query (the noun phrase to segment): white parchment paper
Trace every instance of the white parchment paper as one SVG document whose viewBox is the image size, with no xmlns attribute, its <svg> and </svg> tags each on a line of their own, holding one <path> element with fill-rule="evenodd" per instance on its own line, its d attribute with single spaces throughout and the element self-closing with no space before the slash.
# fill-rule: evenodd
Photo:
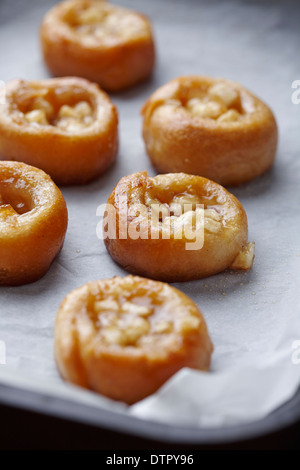
<svg viewBox="0 0 300 470">
<path fill-rule="evenodd" d="M 292 102 L 292 82 L 300 78 L 299 45 L 300 5 L 296 2 L 265 1 L 257 2 L 231 0 L 225 1 L 119 0 L 118 3 L 144 12 L 152 18 L 158 51 L 156 72 L 150 81 L 124 93 L 111 96 L 119 111 L 121 144 L 118 161 L 110 171 L 98 180 L 84 187 L 61 188 L 69 209 L 69 227 L 63 250 L 45 277 L 36 283 L 21 287 L 0 289 L 0 340 L 6 349 L 6 364 L 0 364 L 0 381 L 36 391 L 43 391 L 79 402 L 161 422 L 208 427 L 243 423 L 262 418 L 292 397 L 300 385 L 300 310 L 298 297 L 300 264 L 299 212 L 300 150 L 300 106 Z M 249 241 L 256 241 L 256 256 L 253 269 L 250 273 L 225 272 L 207 279 L 174 285 L 195 300 L 205 316 L 214 346 L 211 372 L 207 374 L 183 368 L 154 395 L 131 407 L 111 401 L 95 394 L 64 383 L 58 375 L 53 358 L 53 330 L 56 313 L 60 303 L 68 292 L 90 280 L 127 274 L 114 264 L 105 249 L 103 242 L 97 239 L 96 228 L 101 219 L 96 217 L 97 205 L 105 203 L 114 186 L 122 176 L 136 171 L 147 170 L 151 176 L 155 174 L 146 156 L 142 139 L 140 109 L 146 98 L 158 87 L 175 76 L 197 73 L 223 77 L 240 82 L 268 103 L 276 115 L 280 131 L 280 142 L 275 167 L 261 178 L 232 191 L 240 200 L 246 209 L 249 225 Z M 15 78 L 38 79 L 49 77 L 41 58 L 38 39 L 39 24 L 43 15 L 54 2 L 49 0 L 13 1 L 3 0 L 0 4 L 0 42 L 1 46 L 0 81 Z"/>
</svg>

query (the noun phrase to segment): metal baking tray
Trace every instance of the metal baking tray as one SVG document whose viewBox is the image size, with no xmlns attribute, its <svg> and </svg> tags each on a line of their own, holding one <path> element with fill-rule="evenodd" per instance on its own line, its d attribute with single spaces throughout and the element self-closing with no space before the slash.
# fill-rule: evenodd
<svg viewBox="0 0 300 470">
<path fill-rule="evenodd" d="M 150 174 L 155 174 L 146 156 L 141 136 L 141 124 L 140 109 L 145 100 L 157 87 L 178 76 L 196 73 L 222 77 L 240 82 L 271 105 L 277 118 L 280 132 L 280 143 L 274 169 L 255 181 L 233 191 L 244 204 L 253 227 L 249 234 L 258 236 L 261 224 L 254 219 L 258 210 L 266 220 L 269 216 L 273 221 L 267 230 L 278 229 L 278 240 L 266 241 L 268 235 L 261 233 L 265 244 L 259 248 L 258 259 L 268 243 L 276 251 L 267 258 L 270 273 L 269 298 L 261 312 L 265 315 L 272 311 L 272 315 L 262 320 L 264 324 L 286 314 L 271 298 L 287 295 L 287 277 L 299 280 L 299 263 L 293 262 L 289 266 L 283 261 L 300 251 L 295 215 L 291 223 L 292 214 L 299 201 L 299 165 L 296 160 L 300 149 L 300 110 L 292 85 L 300 76 L 300 64 L 298 58 L 300 2 L 288 1 L 199 0 L 120 0 L 116 3 L 146 13 L 152 19 L 157 47 L 156 71 L 149 81 L 125 92 L 111 96 L 119 110 L 121 144 L 118 161 L 108 173 L 92 184 L 79 188 L 61 188 L 69 206 L 70 223 L 63 252 L 43 279 L 33 285 L 0 289 L 0 340 L 5 340 L 8 359 L 0 368 L 9 369 L 12 380 L 7 380 L 0 374 L 0 404 L 59 417 L 113 431 L 170 444 L 197 445 L 223 444 L 258 438 L 281 430 L 300 422 L 300 393 L 296 393 L 291 399 L 262 419 L 244 423 L 210 428 L 171 425 L 121 414 L 110 409 L 100 409 L 84 402 L 78 403 L 67 396 L 63 398 L 50 391 L 38 391 L 34 385 L 34 379 L 43 380 L 56 374 L 52 351 L 54 317 L 60 302 L 67 292 L 96 276 L 105 277 L 124 272 L 112 264 L 107 269 L 104 260 L 108 256 L 96 237 L 96 209 L 123 175 L 147 169 Z M 40 21 L 47 10 L 57 2 L 50 0 L 0 0 L 0 40 L 1 46 L 0 80 L 6 81 L 14 78 L 41 79 L 50 76 L 42 60 L 38 35 Z M 24 357 L 12 353 L 17 343 L 24 340 L 27 332 L 32 333 L 24 350 Z M 21 386 L 16 378 L 31 371 L 32 386 Z M 260 311 L 260 304 L 246 304 L 244 314 Z M 255 283 L 255 277 L 262 273 L 262 262 L 258 262 L 258 266 L 248 283 Z M 277 276 L 283 279 L 282 289 L 278 293 L 273 280 Z M 281 190 L 284 197 L 276 199 L 276 206 L 270 206 L 274 194 Z M 188 284 L 185 293 L 196 292 L 199 284 Z M 200 291 L 206 306 L 210 300 L 202 287 Z M 91 203 L 90 210 L 82 212 L 87 201 Z M 21 321 L 19 314 L 20 304 L 24 310 Z M 300 339 L 300 332 L 295 329 L 295 339 Z M 289 306 L 293 296 L 295 292 L 289 294 Z M 218 328 L 215 318 L 212 328 Z M 216 302 L 218 297 L 212 296 L 212 302 Z M 286 236 L 285 246 L 280 245 Z M 1 325 L 5 334 L 2 338 Z M 45 311 L 40 307 L 43 301 Z"/>
</svg>

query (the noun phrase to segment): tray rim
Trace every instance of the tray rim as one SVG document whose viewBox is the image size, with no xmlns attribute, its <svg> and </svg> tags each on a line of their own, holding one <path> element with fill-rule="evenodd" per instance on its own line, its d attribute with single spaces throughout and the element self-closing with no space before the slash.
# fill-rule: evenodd
<svg viewBox="0 0 300 470">
<path fill-rule="evenodd" d="M 278 431 L 300 422 L 300 390 L 291 398 L 278 408 L 264 418 L 242 424 L 210 428 L 170 425 L 164 423 L 152 421 L 118 413 L 104 408 L 98 408 L 69 399 L 54 396 L 49 393 L 35 391 L 8 384 L 0 379 L 0 404 L 34 412 L 38 412 L 46 416 L 53 416 L 118 432 L 122 432 L 133 436 L 146 438 L 172 444 L 219 444 L 234 443 L 246 440 L 259 438 Z"/>
<path fill-rule="evenodd" d="M 138 418 L 102 408 L 98 408 L 85 404 L 81 404 L 69 398 L 56 397 L 48 393 L 35 391 L 4 383 L 0 381 L 0 404 L 11 407 L 39 413 L 43 415 L 66 419 L 81 424 L 90 425 L 115 432 L 119 432 L 136 437 L 158 441 L 165 444 L 184 445 L 213 445 L 232 444 L 248 440 L 261 438 L 273 433 L 282 431 L 286 428 L 300 422 L 300 390 L 288 401 L 262 419 L 236 425 L 208 428 L 188 426 L 169 425 L 165 423 Z"/>
</svg>

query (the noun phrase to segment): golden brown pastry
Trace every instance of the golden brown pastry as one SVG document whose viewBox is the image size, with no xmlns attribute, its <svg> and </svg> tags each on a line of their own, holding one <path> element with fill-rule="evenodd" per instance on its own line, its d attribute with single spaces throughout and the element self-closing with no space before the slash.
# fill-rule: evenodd
<svg viewBox="0 0 300 470">
<path fill-rule="evenodd" d="M 277 125 L 273 114 L 269 107 L 241 85 L 224 79 L 215 79 L 203 76 L 184 76 L 173 80 L 160 88 L 149 98 L 142 109 L 143 119 L 143 136 L 148 154 L 154 166 L 160 173 L 181 172 L 203 176 L 213 180 L 225 186 L 240 185 L 260 175 L 270 168 L 274 161 L 277 144 Z"/>
<path fill-rule="evenodd" d="M 48 175 L 41 170 L 19 162 L 0 162 L 0 285 L 17 285 L 29 283 L 38 280 L 47 272 L 52 262 L 61 249 L 63 244 L 67 228 L 68 216 L 66 204 L 61 192 Z"/>
<path fill-rule="evenodd" d="M 46 14 L 41 26 L 41 40 L 43 53 L 45 61 L 52 73 L 57 76 L 70 75 L 78 75 L 98 83 L 105 89 L 111 91 L 119 91 L 135 84 L 147 78 L 152 72 L 155 60 L 155 47 L 150 22 L 144 15 L 100 0 L 67 0 L 57 5 Z"/>
<path fill-rule="evenodd" d="M 77 385 L 91 389 L 110 398 L 132 404 L 155 392 L 162 384 L 181 368 L 188 367 L 205 371 L 209 369 L 213 348 L 204 318 L 194 302 L 178 290 L 164 283 L 132 276 L 90 282 L 68 294 L 62 303 L 57 315 L 55 327 L 55 356 L 58 369 L 64 379 Z"/>
<path fill-rule="evenodd" d="M 72 184 L 83 184 L 101 175 L 115 160 L 118 149 L 118 119 L 117 110 L 107 95 L 96 85 L 84 79 L 72 77 L 34 81 L 15 80 L 7 83 L 0 91 L 0 110 L 0 159 L 21 161 L 42 169 L 59 185 Z"/>
<path fill-rule="evenodd" d="M 146 172 L 142 172 L 123 177 L 119 182 L 109 197 L 103 222 L 103 235 L 107 249 L 112 258 L 129 272 L 155 279 L 171 282 L 192 280 L 212 275 L 229 268 L 249 270 L 252 266 L 254 255 L 254 243 L 248 243 L 247 217 L 241 203 L 222 186 L 205 178 L 181 173 L 174 173 L 149 177 Z"/>
</svg>

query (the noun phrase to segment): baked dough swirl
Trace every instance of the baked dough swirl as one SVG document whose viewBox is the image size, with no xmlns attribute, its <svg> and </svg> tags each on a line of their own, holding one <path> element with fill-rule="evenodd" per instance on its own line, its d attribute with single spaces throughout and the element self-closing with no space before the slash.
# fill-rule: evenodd
<svg viewBox="0 0 300 470">
<path fill-rule="evenodd" d="M 52 262 L 61 249 L 63 244 L 67 228 L 68 216 L 66 204 L 61 192 L 48 175 L 41 170 L 19 162 L 0 162 L 0 285 L 10 286 L 30 283 L 39 279 L 47 272 Z"/>
<path fill-rule="evenodd" d="M 132 404 L 155 392 L 160 386 L 182 367 L 189 367 L 205 371 L 209 369 L 213 347 L 204 318 L 195 303 L 183 293 L 167 284 L 134 276 L 128 276 L 90 282 L 69 293 L 62 303 L 57 315 L 55 327 L 55 356 L 58 369 L 65 380 L 80 386 L 91 389 L 110 398 Z"/>
<path fill-rule="evenodd" d="M 41 25 L 41 40 L 43 53 L 45 61 L 52 73 L 57 76 L 70 75 L 80 76 L 96 82 L 105 89 L 111 91 L 119 91 L 131 86 L 147 78 L 152 72 L 155 61 L 155 46 L 150 22 L 145 16 L 134 11 L 97 0 L 68 0 L 58 4 L 47 13 Z"/>
<path fill-rule="evenodd" d="M 183 76 L 171 81 L 157 90 L 147 101 L 143 107 L 143 136 L 147 152 L 154 166 L 160 173 L 181 172 L 203 176 L 213 180 L 225 186 L 239 185 L 255 178 L 267 171 L 272 165 L 275 157 L 278 136 L 277 125 L 273 114 L 268 106 L 241 85 L 227 80 L 201 76 Z"/>
<path fill-rule="evenodd" d="M 110 167 L 116 158 L 118 149 L 118 118 L 117 111 L 110 99 L 98 86 L 84 79 L 73 77 L 58 78 L 34 81 L 15 80 L 7 83 L 0 91 L 0 129 L 0 159 L 21 161 L 42 169 L 59 185 L 76 184 L 84 184 L 98 177 Z"/>
<path fill-rule="evenodd" d="M 103 221 L 103 235 L 107 250 L 113 259 L 129 272 L 151 278 L 169 282 L 184 281 L 206 277 L 224 270 L 229 267 L 247 270 L 251 268 L 254 256 L 254 243 L 248 243 L 247 216 L 240 202 L 222 186 L 205 178 L 181 173 L 176 174 L 172 173 L 149 177 L 146 172 L 140 172 L 122 178 L 109 196 Z"/>
</svg>

